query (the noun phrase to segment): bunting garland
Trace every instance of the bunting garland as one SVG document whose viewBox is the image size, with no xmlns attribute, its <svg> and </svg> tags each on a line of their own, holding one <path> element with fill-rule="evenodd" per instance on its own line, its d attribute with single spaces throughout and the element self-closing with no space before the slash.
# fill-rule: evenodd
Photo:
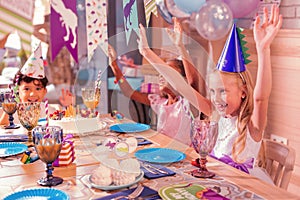
<svg viewBox="0 0 300 200">
<path fill-rule="evenodd" d="M 100 0 L 96 1 L 92 0 L 86 0 L 86 21 L 87 39 L 88 61 L 89 62 L 94 54 L 95 50 L 99 45 L 106 55 L 107 55 L 108 50 L 108 46 L 107 19 L 107 9 L 106 0 Z"/>
<path fill-rule="evenodd" d="M 76 0 L 51 0 L 50 29 L 51 27 L 51 45 L 52 61 L 53 61 L 63 46 L 66 46 L 69 51 L 76 62 L 78 62 L 78 51 L 77 53 L 78 45 L 77 31 L 78 25 L 78 21 L 76 5 Z"/>
<path fill-rule="evenodd" d="M 32 50 L 31 45 L 31 37 L 33 30 L 32 20 L 33 16 L 34 8 L 34 1 L 30 0 L 15 1 L 9 0 L 0 0 L 0 38 L 2 38 L 6 35 L 12 33 L 17 30 L 21 40 L 21 49 L 24 49 L 26 54 L 30 56 Z"/>
<path fill-rule="evenodd" d="M 137 4 L 136 0 L 123 0 L 123 5 L 124 23 L 124 27 L 126 35 L 126 41 L 128 45 L 129 40 L 132 30 L 134 30 L 138 35 L 139 33 L 138 29 L 139 29 L 138 17 L 137 8 Z"/>
<path fill-rule="evenodd" d="M 155 0 L 144 0 L 144 6 L 145 14 L 146 22 L 146 26 L 148 27 L 151 15 L 152 12 L 156 17 L 157 15 L 157 8 Z"/>
</svg>

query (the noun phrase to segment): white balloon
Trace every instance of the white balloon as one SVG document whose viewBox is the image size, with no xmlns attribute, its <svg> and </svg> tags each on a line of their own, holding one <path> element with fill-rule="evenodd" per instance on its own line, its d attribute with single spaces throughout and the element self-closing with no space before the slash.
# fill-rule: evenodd
<svg viewBox="0 0 300 200">
<path fill-rule="evenodd" d="M 233 16 L 231 11 L 227 4 L 223 3 L 223 1 L 219 0 L 210 0 L 200 8 L 200 9 L 196 15 L 195 20 L 195 26 L 199 34 L 204 38 L 211 41 L 220 39 L 226 36 L 226 35 L 232 26 L 233 20 Z"/>
</svg>

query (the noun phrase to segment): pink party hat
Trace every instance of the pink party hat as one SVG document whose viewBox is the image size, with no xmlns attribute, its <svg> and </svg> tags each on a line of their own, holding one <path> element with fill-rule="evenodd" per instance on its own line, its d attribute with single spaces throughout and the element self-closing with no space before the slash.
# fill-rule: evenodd
<svg viewBox="0 0 300 200">
<path fill-rule="evenodd" d="M 28 59 L 22 68 L 21 71 L 22 74 L 32 78 L 42 79 L 45 77 L 43 61 L 42 54 L 41 43 L 39 43 L 39 45 L 37 47 Z"/>
<path fill-rule="evenodd" d="M 246 58 L 250 56 L 245 51 L 249 49 L 244 46 L 246 43 L 243 39 L 245 36 L 241 34 L 241 29 L 237 28 L 235 24 L 233 24 L 231 31 L 228 37 L 217 65 L 217 69 L 221 71 L 228 72 L 233 72 L 237 73 L 242 72 L 246 70 L 246 68 L 245 64 L 247 64 L 251 61 Z"/>
</svg>

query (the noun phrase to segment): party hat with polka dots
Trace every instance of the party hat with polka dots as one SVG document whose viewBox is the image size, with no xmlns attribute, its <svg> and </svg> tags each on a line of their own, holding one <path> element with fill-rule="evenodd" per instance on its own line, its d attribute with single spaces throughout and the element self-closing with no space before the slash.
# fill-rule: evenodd
<svg viewBox="0 0 300 200">
<path fill-rule="evenodd" d="M 39 79 L 43 79 L 45 76 L 43 60 L 42 56 L 42 52 L 41 43 L 39 43 L 39 44 L 28 59 L 22 68 L 20 72 L 24 75 L 28 76 L 29 77 Z"/>
</svg>

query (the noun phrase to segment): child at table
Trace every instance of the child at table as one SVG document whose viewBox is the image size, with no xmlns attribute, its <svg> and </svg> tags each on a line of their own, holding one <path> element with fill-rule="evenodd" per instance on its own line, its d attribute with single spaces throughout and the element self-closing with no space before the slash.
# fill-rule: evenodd
<svg viewBox="0 0 300 200">
<path fill-rule="evenodd" d="M 116 78 L 115 82 L 118 83 L 120 88 L 124 95 L 128 97 L 133 100 L 137 101 L 146 105 L 150 105 L 151 107 L 157 115 L 157 131 L 189 145 L 190 141 L 189 135 L 191 116 L 185 111 L 189 110 L 189 103 L 176 92 L 165 80 L 161 75 L 159 78 L 159 88 L 160 94 L 152 94 L 142 93 L 138 91 L 133 89 L 126 80 L 117 64 L 116 57 L 117 59 L 116 53 L 113 47 L 109 45 L 108 52 L 109 57 L 111 65 L 110 66 Z M 177 59 L 171 59 L 166 61 L 167 66 L 172 68 L 185 77 L 184 67 L 182 61 Z"/>
<path fill-rule="evenodd" d="M 16 94 L 20 102 L 42 102 L 47 92 L 47 88 L 48 80 L 46 76 L 45 77 L 43 62 L 42 58 L 41 45 L 39 45 L 21 69 L 17 73 L 14 79 L 13 84 L 18 86 L 17 94 Z M 64 105 L 71 105 L 73 97 L 68 91 L 63 91 L 61 97 L 60 97 L 63 101 Z M 9 123 L 8 116 L 4 111 L 0 119 L 0 125 L 8 125 Z M 44 109 L 42 110 L 41 116 L 45 116 Z"/>
<path fill-rule="evenodd" d="M 258 177 L 272 184 L 270 177 L 255 165 L 255 160 L 258 156 L 267 120 L 267 112 L 269 97 L 271 92 L 272 80 L 270 50 L 270 45 L 278 32 L 282 24 L 282 17 L 279 13 L 279 8 L 274 5 L 272 5 L 270 19 L 268 19 L 268 12 L 266 8 L 264 10 L 264 21 L 260 26 L 260 18 L 257 17 L 254 24 L 254 37 L 258 58 L 258 67 L 256 83 L 254 89 L 253 87 L 250 74 L 246 69 L 237 31 L 234 25 L 225 46 L 216 69 L 209 77 L 209 83 L 210 101 L 220 115 L 219 126 L 219 133 L 216 145 L 213 150 L 213 155 L 217 158 L 235 167 Z M 202 95 L 195 91 L 196 98 L 187 97 L 191 103 L 201 111 L 207 113 L 212 113 L 212 107 L 203 107 L 202 104 L 207 102 Z M 147 47 L 147 41 L 144 28 L 140 25 L 140 51 L 144 52 Z M 165 72 L 160 65 L 152 65 L 170 81 L 170 77 Z M 177 81 L 171 85 L 180 93 L 185 93 Z M 156 63 L 156 60 L 152 60 L 151 63 Z M 239 49 L 230 49 L 236 47 Z"/>
</svg>

